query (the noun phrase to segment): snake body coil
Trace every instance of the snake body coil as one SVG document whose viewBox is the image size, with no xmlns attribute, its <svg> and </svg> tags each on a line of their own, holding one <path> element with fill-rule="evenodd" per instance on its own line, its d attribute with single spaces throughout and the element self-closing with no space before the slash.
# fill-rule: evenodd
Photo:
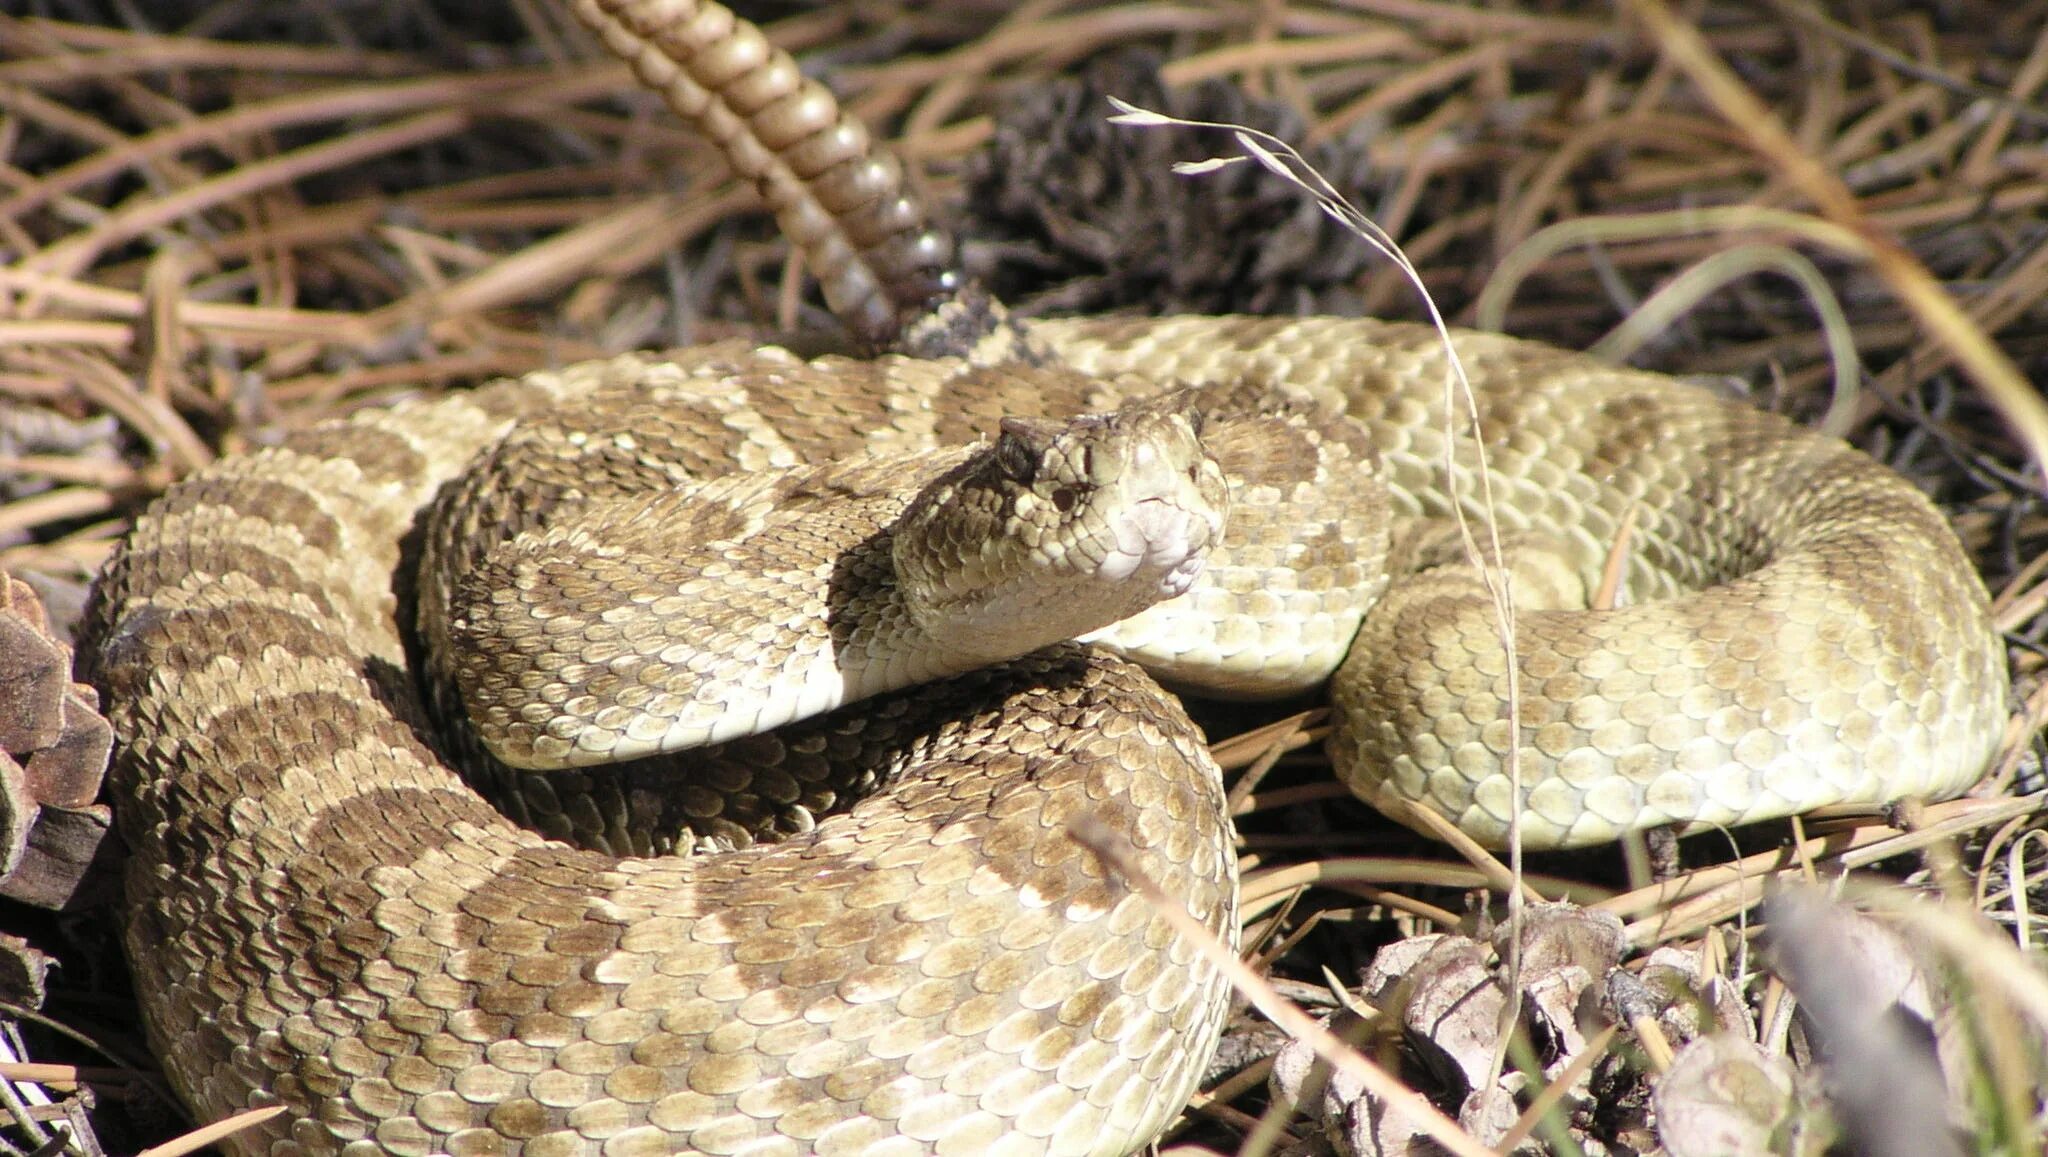
<svg viewBox="0 0 2048 1157">
<path fill-rule="evenodd" d="M 94 663 L 120 738 L 121 822 L 132 847 L 130 951 L 156 1040 L 185 1095 L 207 1116 L 277 1101 L 294 1112 L 246 1150 L 732 1152 L 893 1151 L 1123 1152 L 1164 1125 L 1206 1054 L 1221 1016 L 1222 984 L 1155 914 L 1064 834 L 1078 810 L 1104 816 L 1139 847 L 1144 868 L 1229 941 L 1235 877 L 1216 773 L 1177 705 L 1140 674 L 1108 658 L 1065 649 L 961 681 L 854 705 L 772 741 L 744 741 L 706 762 L 708 778 L 755 777 L 799 794 L 823 752 L 857 763 L 882 792 L 786 843 L 694 859 L 621 858 L 544 843 L 477 800 L 436 754 L 397 622 L 407 536 L 433 492 L 530 410 L 673 364 L 643 358 L 593 364 L 313 430 L 180 483 L 144 518 L 102 581 Z M 1641 505 L 1629 589 L 1643 598 L 1691 581 L 1715 586 L 1613 612 L 1525 612 L 1519 639 L 1531 842 L 1583 842 L 1640 823 L 1751 820 L 1836 800 L 1950 794 L 1976 778 L 1998 733 L 2004 687 L 1983 597 L 1939 515 L 1907 485 L 1841 445 L 1669 382 L 1505 340 L 1468 334 L 1499 498 L 1526 537 L 1579 546 L 1589 569 L 1629 504 Z M 1452 564 L 1395 584 L 1339 678 L 1338 698 L 1374 702 L 1336 747 L 1340 764 L 1375 790 L 1429 800 L 1482 835 L 1498 829 L 1505 695 L 1487 607 Z M 1173 320 L 1039 323 L 1031 333 L 1084 369 L 1154 366 L 1167 380 L 1270 376 L 1341 393 L 1385 453 L 1399 539 L 1416 539 L 1451 499 L 1441 473 L 1433 333 L 1369 321 Z M 741 409 L 719 437 L 755 428 L 759 415 Z"/>
<path fill-rule="evenodd" d="M 1175 700 L 1129 663 L 1075 644 L 880 698 L 691 758 L 692 781 L 668 790 L 586 769 L 575 792 L 533 775 L 520 818 L 591 848 L 553 843 L 483 803 L 452 766 L 477 744 L 434 729 L 447 690 L 422 691 L 405 614 L 491 600 L 411 569 L 435 495 L 547 413 L 617 394 L 597 463 L 629 473 L 750 467 L 773 446 L 809 460 L 900 438 L 946 445 L 1056 402 L 959 362 L 892 362 L 925 386 L 899 393 L 888 375 L 729 349 L 591 363 L 308 430 L 179 482 L 142 519 L 101 579 L 83 653 L 121 742 L 115 782 L 129 862 L 130 956 L 158 1055 L 201 1117 L 277 1103 L 291 1111 L 228 1142 L 248 1153 L 1125 1153 L 1157 1134 L 1185 1099 L 1220 1029 L 1227 987 L 1155 910 L 1066 834 L 1076 815 L 1098 816 L 1137 850 L 1137 863 L 1227 943 L 1235 943 L 1235 866 L 1216 768 Z M 1031 323 L 1023 343 L 1091 380 L 1285 392 L 1359 424 L 1355 464 L 1386 491 L 1387 508 L 1337 514 L 1283 550 L 1247 497 L 1294 486 L 1238 460 L 1231 527 L 1239 548 L 1308 557 L 1284 579 L 1213 578 L 1184 601 L 1238 607 L 1139 633 L 1236 662 L 1284 634 L 1316 653 L 1281 677 L 1327 669 L 1345 649 L 1285 613 L 1351 570 L 1381 597 L 1335 681 L 1338 771 L 1368 799 L 1435 806 L 1482 840 L 1579 845 L 1647 824 L 1734 824 L 1830 803 L 1955 794 L 1981 774 L 2004 721 L 2003 659 L 1981 586 L 1936 510 L 1907 484 L 1844 446 L 1673 382 L 1503 338 L 1458 336 L 1481 416 L 1478 439 L 1445 432 L 1442 349 L 1431 330 L 1365 321 L 1176 318 Z M 671 100 L 750 109 L 719 136 L 833 260 L 816 262 L 859 333 L 877 334 L 942 280 L 915 218 L 788 74 L 749 87 L 757 47 L 702 33 L 700 6 L 680 3 L 699 71 L 669 69 L 618 12 L 661 24 L 665 0 L 593 0 L 585 13 Z M 633 402 L 690 375 L 757 399 L 703 420 L 698 448 L 643 446 Z M 1512 669 L 1490 601 L 1448 525 L 1452 510 L 1499 518 L 1519 609 Z M 494 708 L 529 750 L 575 765 L 581 729 L 558 735 L 516 695 Z M 490 695 L 538 686 L 573 710 L 581 682 L 544 654 L 531 674 L 471 678 Z M 1625 606 L 1583 609 L 1631 507 Z M 656 856 L 681 843 L 750 844 L 749 799 L 784 841 L 695 856 Z M 576 629 L 606 666 L 635 628 Z M 880 205 L 885 224 L 834 232 L 847 203 Z M 1484 446 L 1498 510 L 1487 510 L 1473 470 Z M 769 387 L 793 382 L 824 402 L 799 410 Z M 646 817 L 680 810 L 675 831 L 650 837 Z M 1509 670 L 1519 672 L 1519 733 L 1511 725 Z M 1505 767 L 1519 752 L 1523 808 Z"/>
</svg>

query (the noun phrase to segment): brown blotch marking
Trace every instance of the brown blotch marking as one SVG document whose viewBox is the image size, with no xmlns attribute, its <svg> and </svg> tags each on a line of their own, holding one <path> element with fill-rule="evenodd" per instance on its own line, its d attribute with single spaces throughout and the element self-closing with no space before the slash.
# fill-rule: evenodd
<svg viewBox="0 0 2048 1157">
<path fill-rule="evenodd" d="M 113 691 L 125 699 L 152 694 L 147 682 L 158 669 L 182 672 L 202 670 L 214 658 L 235 658 L 246 665 L 260 664 L 269 648 L 283 648 L 283 661 L 295 665 L 321 658 L 352 666 L 362 661 L 357 649 L 289 610 L 250 603 L 237 603 L 231 606 L 169 608 L 158 605 L 132 606 L 123 617 L 119 634 L 104 641 L 99 670 L 112 676 Z M 302 722 L 294 719 L 281 719 L 256 729 L 264 734 Z"/>
<path fill-rule="evenodd" d="M 415 482 L 428 473 L 428 463 L 407 440 L 395 433 L 359 424 L 318 425 L 293 434 L 282 443 L 282 448 L 310 457 L 325 459 L 346 459 L 357 466 L 368 483 L 374 485 Z"/>
<path fill-rule="evenodd" d="M 888 413 L 887 401 L 896 387 L 890 377 L 887 363 L 828 358 L 813 364 L 816 372 L 805 372 L 802 367 L 748 364 L 733 374 L 734 389 L 744 390 L 752 408 L 768 420 L 805 462 L 829 461 L 860 452 L 867 443 L 867 433 L 884 422 Z"/>
<path fill-rule="evenodd" d="M 239 540 L 230 547 L 189 538 L 157 539 L 144 546 L 145 540 L 137 540 L 124 557 L 131 573 L 149 573 L 172 578 L 199 574 L 231 572 L 242 576 L 264 590 L 303 597 L 319 614 L 339 615 L 334 593 L 320 572 L 281 555 Z M 208 653 L 225 653 L 247 636 L 240 627 L 222 639 L 225 646 L 212 648 Z M 305 620 L 287 611 L 264 611 L 302 624 Z M 248 603 L 252 615 L 264 610 Z M 312 629 L 301 624 L 299 631 Z"/>
<path fill-rule="evenodd" d="M 1236 422 L 1204 434 L 1203 445 L 1229 476 L 1249 486 L 1275 488 L 1284 494 L 1297 484 L 1314 479 L 1319 444 L 1312 434 L 1281 418 L 1270 417 Z"/>
<path fill-rule="evenodd" d="M 372 918 L 382 898 L 369 884 L 370 873 L 379 867 L 404 864 L 425 851 L 413 838 L 400 837 L 382 846 L 370 834 L 385 831 L 393 815 L 417 814 L 438 826 L 410 828 L 445 840 L 447 816 L 437 814 L 436 801 L 461 811 L 465 798 L 451 793 L 391 791 L 373 793 L 328 807 L 306 839 L 264 843 L 262 863 L 198 863 L 172 877 L 182 881 L 145 908 L 161 908 L 170 924 L 191 897 L 180 894 L 248 885 L 264 892 L 268 914 L 260 925 L 211 946 L 211 969 L 251 986 L 261 977 L 267 1004 L 302 1013 L 316 994 L 343 1008 L 381 1007 L 417 982 L 408 972 L 371 971 L 394 947 L 395 938 Z M 345 1095 L 326 1063 L 330 1029 L 324 1027 L 301 1039 L 288 1033 L 271 1040 L 267 1065 L 296 1073 L 308 1088 L 329 1087 L 333 1096 Z M 364 1039 L 390 1034 L 395 1025 L 363 1025 Z M 217 849 L 235 847 L 224 834 L 207 842 Z M 240 1014 L 230 1005 L 216 1015 L 233 1018 Z M 221 768 L 228 774 L 255 770 L 246 766 Z M 443 973 L 429 973 L 426 979 L 442 985 Z M 294 962 L 280 974 L 280 959 Z M 438 1026 L 440 1013 L 426 1016 Z M 186 930 L 204 932 L 204 923 Z"/>
<path fill-rule="evenodd" d="M 410 749 L 425 764 L 427 754 L 404 724 L 382 711 L 378 704 L 344 692 L 310 690 L 271 696 L 241 704 L 215 715 L 206 746 L 209 758 L 243 766 L 233 779 L 241 799 L 258 802 L 267 794 L 291 792 L 282 778 L 287 768 L 302 768 L 335 773 L 331 766 L 338 752 L 361 750 L 381 756 L 380 748 Z M 456 789 L 456 780 L 449 775 L 445 787 L 472 806 L 439 818 L 492 824 L 496 818 L 484 802 Z M 402 792 L 420 790 L 409 783 L 391 787 Z M 295 799 L 286 808 L 301 806 Z"/>
<path fill-rule="evenodd" d="M 306 489 L 293 483 L 248 476 L 224 478 L 206 477 L 169 489 L 152 510 L 152 518 L 161 519 L 210 507 L 227 509 L 245 517 L 256 517 L 268 523 L 292 529 L 306 544 L 323 551 L 332 551 L 342 538 L 341 524 L 324 510 Z"/>
<path fill-rule="evenodd" d="M 633 404 L 600 412 L 581 424 L 591 443 L 580 452 L 587 458 L 602 457 L 600 485 L 620 489 L 643 480 L 658 486 L 672 485 L 678 471 L 699 479 L 725 474 L 745 443 L 744 435 L 730 426 L 724 413 L 705 399 L 689 396 L 678 398 L 637 399 Z M 634 449 L 622 451 L 615 447 L 621 435 L 630 440 Z M 585 468 L 579 463 L 574 471 L 580 480 Z"/>
<path fill-rule="evenodd" d="M 567 407 L 538 424 L 522 427 L 503 441 L 466 490 L 487 493 L 497 479 L 536 480 L 547 486 L 550 504 L 569 491 L 593 499 L 636 495 L 647 489 L 672 487 L 682 478 L 722 473 L 742 442 L 739 433 L 724 425 L 712 409 L 693 398 L 652 398 L 637 396 L 615 399 L 595 397 Z"/>
<path fill-rule="evenodd" d="M 969 367 L 950 377 L 940 394 L 944 400 L 935 427 L 941 445 L 965 444 L 994 434 L 1002 418 L 1065 418 L 1087 413 L 1101 401 L 1101 382 L 1096 377 L 1060 367 L 1005 366 L 999 367 Z"/>
<path fill-rule="evenodd" d="M 1603 400 L 1587 419 L 1587 425 L 1597 436 L 1588 450 L 1584 470 L 1594 478 L 1604 478 L 1625 470 L 1647 453 L 1656 453 L 1668 443 L 1669 406 L 1664 399 L 1643 394 L 1625 394 Z M 1501 420 L 1512 421 L 1512 415 Z"/>
</svg>

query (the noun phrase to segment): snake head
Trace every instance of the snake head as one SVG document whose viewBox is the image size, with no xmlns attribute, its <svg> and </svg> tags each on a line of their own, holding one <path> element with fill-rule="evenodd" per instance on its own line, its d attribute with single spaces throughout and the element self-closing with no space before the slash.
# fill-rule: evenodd
<svg viewBox="0 0 2048 1157">
<path fill-rule="evenodd" d="M 987 661 L 1013 657 L 1108 625 L 1186 591 L 1201 571 L 1208 551 L 1221 541 L 1229 495 L 1224 473 L 1200 441 L 1201 416 L 1185 392 L 1173 391 L 1111 413 L 1062 420 L 1006 418 L 986 447 L 924 488 L 894 525 L 892 549 L 899 587 L 918 624 L 936 638 Z"/>
</svg>

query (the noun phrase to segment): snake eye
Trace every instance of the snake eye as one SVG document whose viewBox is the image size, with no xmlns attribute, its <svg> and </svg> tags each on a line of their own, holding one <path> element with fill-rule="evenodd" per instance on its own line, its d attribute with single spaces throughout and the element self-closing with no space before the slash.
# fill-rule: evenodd
<svg viewBox="0 0 2048 1157">
<path fill-rule="evenodd" d="M 995 459 L 997 467 L 1007 477 L 1018 484 L 1027 486 L 1031 484 L 1035 476 L 1039 458 L 1037 450 L 1015 431 L 1006 428 L 1000 433 L 995 446 Z"/>
</svg>

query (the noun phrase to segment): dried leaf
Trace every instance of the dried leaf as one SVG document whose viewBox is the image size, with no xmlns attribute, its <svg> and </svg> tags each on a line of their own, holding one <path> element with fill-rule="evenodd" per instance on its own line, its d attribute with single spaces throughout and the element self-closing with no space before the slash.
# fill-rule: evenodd
<svg viewBox="0 0 2048 1157">
<path fill-rule="evenodd" d="M 1659 1080 L 1653 1100 L 1658 1114 L 1658 1133 L 1671 1157 L 1773 1157 L 1809 1151 L 1803 1146 L 1787 1147 L 1787 1137 L 1804 1137 L 1810 1132 L 1802 1125 L 1797 1076 L 1788 1063 L 1740 1037 L 1720 1034 L 1696 1040 L 1679 1052 L 1670 1070 Z"/>
</svg>

